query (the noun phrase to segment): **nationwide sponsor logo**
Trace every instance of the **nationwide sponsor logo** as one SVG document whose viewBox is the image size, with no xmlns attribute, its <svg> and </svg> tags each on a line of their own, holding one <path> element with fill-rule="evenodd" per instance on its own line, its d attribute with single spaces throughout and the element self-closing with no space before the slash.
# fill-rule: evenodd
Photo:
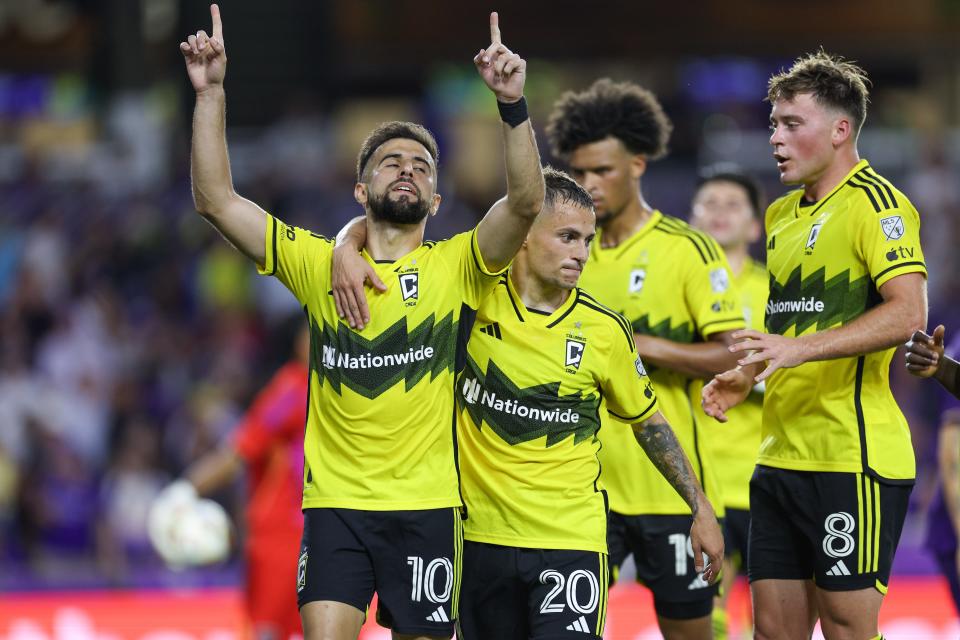
<svg viewBox="0 0 960 640">
<path fill-rule="evenodd" d="M 560 424 L 578 424 L 581 415 L 572 408 L 562 409 L 558 407 L 548 408 L 532 407 L 515 399 L 501 397 L 495 392 L 484 389 L 476 378 L 466 378 L 462 386 L 462 395 L 467 404 L 474 405 L 479 404 L 485 407 L 501 413 L 531 420 Z"/>
<path fill-rule="evenodd" d="M 900 239 L 903 235 L 905 230 L 901 216 L 897 215 L 883 218 L 880 221 L 881 228 L 886 240 L 890 241 Z"/>
<path fill-rule="evenodd" d="M 629 281 L 628 292 L 632 294 L 636 294 L 642 291 L 646 276 L 646 269 L 635 269 L 631 271 Z"/>
<path fill-rule="evenodd" d="M 417 326 L 409 327 L 405 316 L 375 336 L 368 337 L 351 329 L 341 322 L 335 325 L 311 323 L 311 367 L 322 386 L 330 385 L 330 391 L 340 395 L 344 386 L 367 398 L 376 398 L 394 385 L 402 384 L 408 391 L 425 378 L 432 382 L 454 368 L 458 327 L 452 312 L 437 321 L 432 313 Z"/>
<path fill-rule="evenodd" d="M 729 276 L 725 268 L 717 268 L 710 272 L 710 278 L 711 288 L 714 293 L 721 294 L 727 291 L 730 285 Z"/>
<path fill-rule="evenodd" d="M 548 448 L 561 443 L 578 443 L 595 436 L 600 424 L 599 410 L 601 398 L 594 390 L 576 391 L 567 395 L 560 393 L 561 384 L 560 380 L 522 387 L 513 382 L 493 360 L 487 360 L 485 371 L 468 355 L 466 365 L 456 384 L 456 400 L 458 409 L 468 415 L 472 424 L 478 429 L 489 429 L 510 446 L 539 440 Z"/>
<path fill-rule="evenodd" d="M 776 314 L 786 313 L 809 312 L 823 312 L 825 307 L 823 302 L 813 297 L 803 297 L 798 300 L 767 301 L 766 312 L 768 316 Z"/>
<path fill-rule="evenodd" d="M 885 254 L 888 261 L 893 262 L 902 259 L 913 258 L 915 253 L 914 248 L 900 246 L 894 249 L 891 249 Z"/>
<path fill-rule="evenodd" d="M 429 346 L 411 347 L 405 352 L 386 354 L 374 354 L 370 353 L 350 354 L 339 352 L 335 346 L 325 344 L 322 348 L 322 362 L 324 367 L 328 369 L 373 369 L 402 366 L 426 361 L 432 358 L 435 352 L 434 348 Z"/>
</svg>

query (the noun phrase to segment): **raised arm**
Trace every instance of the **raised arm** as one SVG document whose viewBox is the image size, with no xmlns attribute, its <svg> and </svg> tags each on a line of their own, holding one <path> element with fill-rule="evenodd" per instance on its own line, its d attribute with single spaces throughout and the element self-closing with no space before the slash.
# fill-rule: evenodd
<svg viewBox="0 0 960 640">
<path fill-rule="evenodd" d="M 690 507 L 693 517 L 691 532 L 691 545 L 693 549 L 696 570 L 703 573 L 704 579 L 711 583 L 719 576 L 724 550 L 724 540 L 714 510 L 707 499 L 686 455 L 671 428 L 661 413 L 657 412 L 645 421 L 633 425 L 635 438 L 653 464 Z M 707 554 L 709 565 L 704 567 L 701 551 Z"/>
<path fill-rule="evenodd" d="M 545 188 L 539 153 L 534 132 L 527 113 L 523 91 L 526 78 L 526 61 L 502 44 L 496 11 L 490 17 L 491 44 L 475 56 L 474 62 L 481 77 L 496 97 L 501 116 L 507 181 L 507 196 L 493 205 L 479 225 L 477 231 L 477 242 L 484 261 L 490 270 L 497 271 L 507 266 L 521 246 L 531 225 L 543 206 Z"/>
<path fill-rule="evenodd" d="M 196 94 L 191 151 L 191 172 L 193 196 L 196 210 L 222 234 L 227 240 L 259 265 L 263 265 L 265 260 L 266 213 L 254 203 L 236 194 L 233 187 L 225 135 L 225 94 L 223 86 L 226 67 L 226 56 L 219 7 L 214 3 L 211 7 L 212 37 L 202 30 L 180 43 L 180 50 L 184 57 L 189 78 Z"/>
</svg>

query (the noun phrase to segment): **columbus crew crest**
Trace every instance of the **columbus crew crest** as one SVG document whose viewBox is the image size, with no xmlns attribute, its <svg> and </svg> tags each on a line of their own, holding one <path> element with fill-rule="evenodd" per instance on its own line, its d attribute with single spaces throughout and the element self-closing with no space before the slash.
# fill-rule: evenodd
<svg viewBox="0 0 960 640">
<path fill-rule="evenodd" d="M 419 298 L 419 281 L 418 272 L 413 272 L 400 274 L 399 277 L 400 288 L 403 301 L 414 305 Z"/>
<path fill-rule="evenodd" d="M 586 344 L 584 342 L 568 338 L 566 341 L 565 354 L 565 361 L 564 365 L 568 372 L 573 373 L 577 372 L 581 363 Z"/>
</svg>

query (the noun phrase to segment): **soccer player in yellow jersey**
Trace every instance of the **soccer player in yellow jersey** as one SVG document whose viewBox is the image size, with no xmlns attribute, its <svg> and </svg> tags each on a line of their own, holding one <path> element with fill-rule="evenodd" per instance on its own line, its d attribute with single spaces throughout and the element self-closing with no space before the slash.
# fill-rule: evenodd
<svg viewBox="0 0 960 640">
<path fill-rule="evenodd" d="M 926 271 L 919 239 L 919 215 L 906 196 L 859 158 L 856 142 L 866 115 L 868 96 L 866 73 L 856 65 L 821 51 L 797 60 L 789 70 L 773 76 L 769 84 L 773 150 L 782 183 L 801 187 L 773 202 L 765 215 L 770 293 L 766 311 L 766 333 L 750 330 L 739 333 L 733 350 L 741 356 L 740 366 L 716 377 L 703 389 L 704 410 L 722 420 L 730 407 L 745 399 L 756 382 L 766 381 L 760 454 L 751 485 L 750 577 L 757 638 L 807 638 L 816 605 L 825 637 L 861 640 L 878 637 L 878 617 L 916 470 L 908 425 L 893 397 L 889 383 L 889 366 L 895 348 L 926 324 Z"/>
<path fill-rule="evenodd" d="M 365 212 L 368 230 L 365 256 L 387 290 L 373 300 L 374 321 L 355 330 L 338 317 L 330 290 L 332 241 L 288 225 L 236 194 L 231 181 L 224 129 L 226 57 L 219 9 L 212 5 L 213 36 L 201 31 L 180 45 L 196 96 L 192 148 L 193 193 L 197 210 L 265 274 L 274 275 L 286 285 L 305 308 L 311 330 L 310 382 L 306 429 L 303 503 L 305 518 L 297 588 L 305 639 L 356 639 L 374 591 L 379 595 L 378 619 L 393 630 L 394 638 L 449 638 L 457 610 L 462 534 L 455 442 L 452 424 L 454 374 L 465 355 L 465 340 L 480 302 L 496 285 L 542 206 L 544 189 L 539 156 L 523 98 L 526 62 L 502 44 L 496 14 L 491 14 L 491 44 L 474 58 L 479 73 L 496 97 L 502 118 L 509 195 L 495 204 L 475 229 L 438 244 L 422 242 L 426 218 L 437 213 L 437 146 L 431 134 L 419 125 L 397 122 L 383 124 L 371 133 L 360 150 L 354 196 Z"/>
<path fill-rule="evenodd" d="M 691 225 L 711 235 L 723 248 L 729 262 L 745 319 L 748 328 L 763 330 L 768 289 L 766 267 L 750 258 L 749 247 L 761 237 L 761 191 L 753 179 L 735 168 L 719 166 L 708 170 L 702 176 L 692 202 Z M 760 442 L 763 393 L 763 385 L 757 385 L 746 401 L 729 412 L 727 423 L 719 428 L 712 427 L 700 408 L 701 382 L 692 389 L 692 401 L 698 409 L 699 419 L 708 422 L 704 432 L 714 460 L 724 507 L 725 560 L 720 593 L 717 597 L 713 613 L 715 640 L 727 638 L 727 599 L 739 571 L 745 570 L 748 557 L 749 505 L 749 481 L 755 465 Z"/>
<path fill-rule="evenodd" d="M 465 504 L 465 541 L 458 639 L 463 640 L 489 639 L 508 640 L 602 637 L 607 602 L 607 500 L 600 476 L 598 432 L 601 414 L 608 412 L 617 417 L 604 428 L 630 431 L 653 464 L 696 515 L 689 532 L 697 572 L 712 583 L 722 560 L 722 535 L 715 516 L 676 437 L 658 409 L 655 393 L 636 351 L 628 322 L 576 286 L 596 230 L 591 197 L 564 172 L 545 169 L 546 202 L 508 274 L 482 303 L 469 339 L 467 361 L 456 383 L 462 488 Z M 364 269 L 355 257 L 341 268 L 358 273 Z M 630 453 L 643 457 L 635 444 Z M 705 569 L 701 551 L 710 559 Z"/>
<path fill-rule="evenodd" d="M 727 262 L 715 240 L 679 220 L 654 209 L 643 198 L 640 183 L 648 162 L 664 155 L 671 125 L 654 95 L 637 85 L 600 80 L 585 92 L 564 94 L 555 106 L 547 130 L 554 152 L 568 162 L 571 174 L 592 196 L 599 229 L 580 284 L 585 291 L 629 320 L 639 353 L 647 366 L 656 389 L 661 412 L 669 422 L 712 503 L 721 510 L 717 478 L 688 394 L 695 379 L 712 376 L 736 364 L 727 347 L 732 331 L 744 327 L 740 302 L 733 288 Z M 711 612 L 716 588 L 696 574 L 689 538 L 692 511 L 647 458 L 632 455 L 628 434 L 615 427 L 600 429 L 602 481 L 610 497 L 608 540 L 612 576 L 631 552 L 637 565 L 638 578 L 651 589 L 661 632 L 667 639 L 711 637 Z"/>
</svg>

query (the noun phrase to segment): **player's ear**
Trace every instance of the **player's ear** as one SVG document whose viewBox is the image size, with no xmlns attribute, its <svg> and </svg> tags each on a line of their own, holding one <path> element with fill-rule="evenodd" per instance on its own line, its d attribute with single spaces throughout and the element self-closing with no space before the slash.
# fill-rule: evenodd
<svg viewBox="0 0 960 640">
<path fill-rule="evenodd" d="M 431 199 L 430 211 L 430 215 L 433 216 L 437 213 L 441 202 L 441 198 L 440 194 L 434 194 Z"/>
<path fill-rule="evenodd" d="M 847 116 L 844 115 L 835 120 L 832 135 L 834 146 L 839 146 L 845 143 L 851 138 L 853 130 L 851 119 Z"/>
<path fill-rule="evenodd" d="M 368 185 L 359 182 L 355 184 L 354 193 L 354 198 L 360 205 L 365 207 L 368 201 Z"/>
<path fill-rule="evenodd" d="M 634 181 L 639 180 L 645 172 L 647 167 L 647 160 L 644 155 L 636 154 L 631 157 L 630 168 L 631 177 Z"/>
</svg>

